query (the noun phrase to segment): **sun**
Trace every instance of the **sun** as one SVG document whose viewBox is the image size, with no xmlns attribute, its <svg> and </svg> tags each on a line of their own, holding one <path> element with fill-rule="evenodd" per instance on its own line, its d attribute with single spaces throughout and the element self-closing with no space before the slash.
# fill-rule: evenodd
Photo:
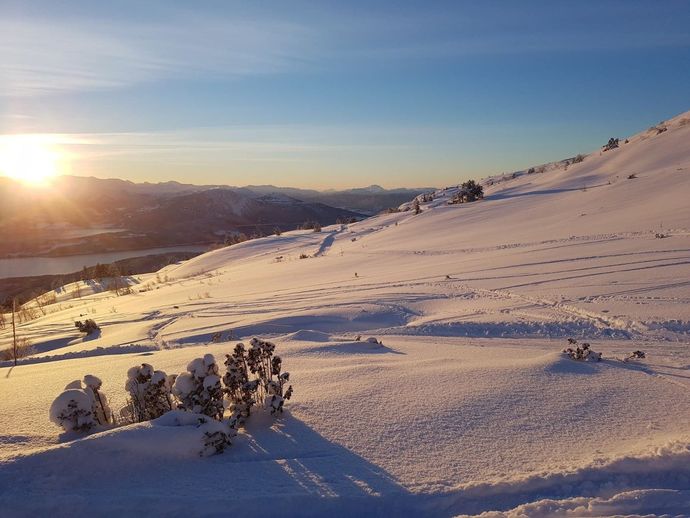
<svg viewBox="0 0 690 518">
<path fill-rule="evenodd" d="M 48 139 L 43 136 L 35 135 L 12 135 L 0 137 L 0 173 L 33 186 L 44 186 L 49 184 L 51 179 L 58 174 L 60 154 L 56 146 Z"/>
</svg>

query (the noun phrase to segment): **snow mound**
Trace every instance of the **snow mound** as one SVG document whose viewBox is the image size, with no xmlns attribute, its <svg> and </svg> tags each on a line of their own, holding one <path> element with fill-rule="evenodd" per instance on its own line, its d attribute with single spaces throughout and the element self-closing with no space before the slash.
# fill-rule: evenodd
<svg viewBox="0 0 690 518">
<path fill-rule="evenodd" d="M 534 365 L 538 365 L 545 374 L 551 374 L 555 375 L 570 374 L 576 375 L 583 374 L 591 374 L 597 372 L 599 366 L 592 362 L 573 360 L 560 351 L 543 355 L 536 358 L 532 361 Z"/>
<path fill-rule="evenodd" d="M 578 497 L 560 500 L 546 499 L 521 505 L 509 511 L 503 512 L 487 512 L 477 515 L 483 518 L 522 518 L 528 516 L 534 518 L 559 516 L 570 517 L 596 517 L 626 515 L 642 516 L 646 515 L 653 516 L 686 516 L 687 511 L 690 507 L 690 490 L 654 489 L 645 489 L 618 493 L 611 497 Z"/>
<path fill-rule="evenodd" d="M 230 433 L 227 424 L 216 421 L 204 415 L 177 410 L 173 410 L 154 420 L 125 426 L 95 434 L 69 442 L 58 450 L 64 450 L 64 456 L 69 456 L 72 463 L 81 460 L 95 468 L 101 461 L 106 465 L 108 457 L 117 460 L 117 465 L 137 465 L 143 457 L 149 460 L 177 458 L 192 458 L 201 456 L 205 446 L 205 433 L 220 430 Z M 80 391 L 83 395 L 81 402 L 90 409 L 92 399 L 83 391 L 69 390 L 62 394 L 70 398 L 80 397 Z"/>
<path fill-rule="evenodd" d="M 281 340 L 286 341 L 314 342 L 329 342 L 331 339 L 331 335 L 327 333 L 319 331 L 311 330 L 301 330 L 291 333 L 281 338 Z"/>
<path fill-rule="evenodd" d="M 313 354 L 320 355 L 324 354 L 355 355 L 361 354 L 394 353 L 398 352 L 378 342 L 376 343 L 362 340 L 358 341 L 339 342 L 317 347 L 311 347 L 297 352 L 297 354 Z"/>
</svg>

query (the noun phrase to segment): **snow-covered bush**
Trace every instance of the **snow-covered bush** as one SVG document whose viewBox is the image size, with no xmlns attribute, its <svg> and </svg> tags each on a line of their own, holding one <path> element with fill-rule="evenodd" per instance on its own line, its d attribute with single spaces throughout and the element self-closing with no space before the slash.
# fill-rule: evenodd
<svg viewBox="0 0 690 518">
<path fill-rule="evenodd" d="M 81 332 L 87 334 L 85 335 L 90 335 L 99 332 L 100 328 L 96 322 L 92 319 L 87 319 L 84 321 L 75 321 L 75 327 Z"/>
<path fill-rule="evenodd" d="M 224 411 L 223 394 L 219 372 L 215 359 L 212 354 L 207 354 L 202 358 L 197 358 L 188 364 L 186 372 L 181 374 L 176 378 L 173 388 L 173 392 L 180 400 L 179 408 L 192 412 L 203 414 L 218 420 L 222 419 Z"/>
<path fill-rule="evenodd" d="M 179 410 L 173 410 L 156 419 L 151 423 L 155 426 L 172 427 L 193 427 L 198 431 L 192 434 L 186 433 L 180 434 L 185 443 L 180 443 L 176 449 L 197 452 L 201 456 L 208 456 L 223 452 L 231 443 L 231 439 L 236 435 L 236 431 L 231 427 L 227 421 L 218 421 L 205 415 Z"/>
<path fill-rule="evenodd" d="M 243 344 L 237 344 L 232 354 L 226 356 L 227 371 L 221 381 L 218 364 L 210 353 L 187 364 L 187 371 L 176 377 L 157 370 L 145 362 L 128 370 L 125 388 L 129 395 L 127 406 L 121 410 L 122 419 L 117 421 L 119 425 L 152 420 L 163 426 L 197 426 L 201 431 L 200 454 L 204 456 L 222 452 L 230 445 L 237 426 L 250 416 L 251 408 L 259 402 L 274 414 L 283 411 L 284 402 L 292 397 L 289 372 L 282 372 L 282 359 L 274 354 L 276 344 L 253 337 L 247 350 Z M 87 375 L 83 381 L 76 380 L 65 387 L 65 391 L 56 398 L 50 409 L 50 419 L 66 431 L 87 431 L 97 426 L 113 424 L 114 420 L 105 395 L 101 390 L 102 382 L 97 376 Z M 229 400 L 227 405 L 232 411 L 231 419 L 224 419 L 226 394 Z M 196 444 L 198 434 L 192 434 L 190 439 Z"/>
<path fill-rule="evenodd" d="M 289 380 L 289 373 L 281 373 L 282 361 L 279 356 L 273 356 L 275 349 L 275 344 L 255 337 L 250 342 L 250 348 L 247 354 L 247 364 L 250 371 L 258 377 L 257 400 L 264 402 L 265 406 L 271 408 L 271 413 L 278 411 L 282 412 L 282 408 L 285 400 L 291 397 L 293 390 L 291 385 L 284 392 L 284 386 Z"/>
<path fill-rule="evenodd" d="M 249 416 L 251 411 L 251 407 L 255 402 L 255 396 L 258 386 L 258 380 L 250 380 L 245 347 L 243 343 L 238 343 L 231 355 L 226 355 L 226 359 L 225 363 L 227 371 L 223 378 L 223 382 L 225 386 L 224 392 L 228 395 L 231 403 L 230 407 L 233 413 L 233 418 L 241 422 Z"/>
<path fill-rule="evenodd" d="M 592 350 L 589 343 L 578 344 L 577 340 L 570 338 L 569 337 L 568 342 L 571 346 L 563 350 L 563 353 L 571 359 L 581 361 L 600 361 L 603 353 L 598 353 Z"/>
<path fill-rule="evenodd" d="M 610 138 L 605 146 L 602 147 L 603 151 L 608 151 L 619 147 L 619 139 L 617 138 L 612 138 L 614 137 Z"/>
<path fill-rule="evenodd" d="M 457 192 L 453 197 L 449 203 L 452 204 L 466 203 L 476 201 L 484 198 L 483 187 L 473 180 L 468 180 L 462 184 Z"/>
<path fill-rule="evenodd" d="M 254 337 L 250 342 L 250 347 L 247 351 L 242 343 L 237 344 L 232 355 L 227 355 L 225 364 L 228 372 L 224 375 L 225 393 L 229 396 L 233 411 L 233 418 L 240 422 L 249 417 L 251 412 L 251 407 L 258 402 L 262 402 L 266 408 L 270 408 L 272 414 L 283 410 L 284 401 L 290 399 L 293 391 L 292 386 L 286 386 L 289 381 L 289 373 L 282 372 L 282 359 L 278 356 L 274 356 L 275 344 Z"/>
<path fill-rule="evenodd" d="M 50 420 L 68 432 L 72 431 L 85 432 L 94 427 L 96 423 L 93 416 L 92 407 L 93 402 L 90 396 L 82 389 L 67 389 L 58 396 L 53 402 L 50 409 Z"/>
<path fill-rule="evenodd" d="M 112 413 L 108 404 L 107 397 L 101 390 L 102 383 L 100 379 L 92 375 L 85 375 L 84 381 L 76 380 L 68 384 L 65 389 L 52 403 L 49 414 L 51 421 L 61 427 L 67 432 L 72 431 L 85 432 L 98 425 L 106 426 L 112 423 Z"/>
<path fill-rule="evenodd" d="M 93 375 L 85 375 L 83 379 L 83 383 L 85 386 L 83 390 L 92 397 L 92 413 L 97 423 L 101 425 L 107 425 L 113 423 L 113 415 L 108 402 L 106 394 L 101 391 L 102 381 L 97 377 Z"/>
<path fill-rule="evenodd" d="M 285 400 L 290 400 L 293 390 L 291 384 L 285 390 L 285 386 L 289 381 L 289 372 L 281 373 L 282 363 L 282 359 L 278 356 L 274 356 L 271 360 L 271 378 L 267 383 L 267 394 L 265 400 L 265 406 L 271 409 L 271 414 L 278 412 L 283 412 L 283 407 Z"/>
<path fill-rule="evenodd" d="M 634 360 L 645 359 L 647 354 L 643 351 L 639 350 L 634 350 L 625 360 L 625 361 Z"/>
<path fill-rule="evenodd" d="M 127 405 L 121 413 L 127 422 L 139 422 L 154 419 L 175 408 L 175 404 L 171 392 L 176 377 L 159 370 L 155 370 L 150 364 L 145 363 L 128 369 L 125 389 L 129 394 Z"/>
</svg>

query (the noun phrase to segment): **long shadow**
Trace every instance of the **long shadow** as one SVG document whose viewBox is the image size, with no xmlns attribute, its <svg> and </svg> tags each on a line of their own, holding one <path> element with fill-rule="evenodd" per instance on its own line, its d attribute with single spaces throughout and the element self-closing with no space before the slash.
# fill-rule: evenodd
<svg viewBox="0 0 690 518">
<path fill-rule="evenodd" d="M 328 251 L 334 242 L 337 232 L 332 232 L 324 239 L 319 247 L 318 251 L 314 255 L 315 257 L 323 255 Z"/>
<path fill-rule="evenodd" d="M 576 187 L 574 188 L 550 189 L 538 190 L 515 193 L 510 192 L 510 190 L 503 191 L 490 195 L 485 198 L 487 200 L 497 200 L 515 198 L 529 196 L 555 194 L 577 191 L 581 191 L 583 187 Z M 598 185 L 585 186 L 587 189 L 601 187 L 609 184 L 600 184 Z"/>
<path fill-rule="evenodd" d="M 109 516 L 132 512 L 171 516 L 186 516 L 190 508 L 205 516 L 237 515 L 256 516 L 278 514 L 282 516 L 412 516 L 425 515 L 450 516 L 447 510 L 440 509 L 434 497 L 414 495 L 383 469 L 350 450 L 325 438 L 303 422 L 287 413 L 276 420 L 263 412 L 251 417 L 247 430 L 235 438 L 232 446 L 220 455 L 204 458 L 176 455 L 174 445 L 189 434 L 189 427 L 134 427 L 66 443 L 60 447 L 17 458 L 0 466 L 0 488 L 13 486 L 13 491 L 0 491 L 0 501 L 5 511 L 22 515 L 49 510 L 58 501 L 68 502 L 71 516 L 82 516 L 104 513 Z M 11 481 L 29 479 L 31 483 L 12 485 Z"/>
<path fill-rule="evenodd" d="M 366 341 L 351 341 L 353 342 L 334 343 L 307 349 L 303 352 L 308 353 L 322 353 L 345 354 L 393 354 L 404 355 L 405 353 L 390 348 L 380 343 L 378 344 L 370 343 Z"/>
<path fill-rule="evenodd" d="M 690 380 L 690 376 L 685 376 L 680 374 L 676 374 L 668 372 L 660 372 L 656 369 L 660 367 L 665 368 L 681 369 L 674 367 L 662 366 L 651 363 L 636 361 L 609 361 L 609 364 L 617 367 L 638 372 L 641 372 L 650 375 L 654 375 L 662 377 L 680 378 L 683 379 Z M 686 388 L 690 389 L 690 384 Z"/>
<path fill-rule="evenodd" d="M 76 335 L 70 336 L 37 342 L 32 346 L 33 350 L 37 353 L 42 353 L 51 351 L 63 348 L 69 345 L 70 342 L 78 340 L 80 337 Z"/>
</svg>

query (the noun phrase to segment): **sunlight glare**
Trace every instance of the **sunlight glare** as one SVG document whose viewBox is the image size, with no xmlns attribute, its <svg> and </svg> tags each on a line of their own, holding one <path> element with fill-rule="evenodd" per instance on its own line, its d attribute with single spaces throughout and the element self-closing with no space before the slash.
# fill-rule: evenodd
<svg viewBox="0 0 690 518">
<path fill-rule="evenodd" d="M 60 154 L 54 143 L 44 136 L 36 135 L 13 135 L 0 137 L 0 173 L 33 186 L 46 186 L 52 178 L 58 174 L 58 166 Z"/>
</svg>

